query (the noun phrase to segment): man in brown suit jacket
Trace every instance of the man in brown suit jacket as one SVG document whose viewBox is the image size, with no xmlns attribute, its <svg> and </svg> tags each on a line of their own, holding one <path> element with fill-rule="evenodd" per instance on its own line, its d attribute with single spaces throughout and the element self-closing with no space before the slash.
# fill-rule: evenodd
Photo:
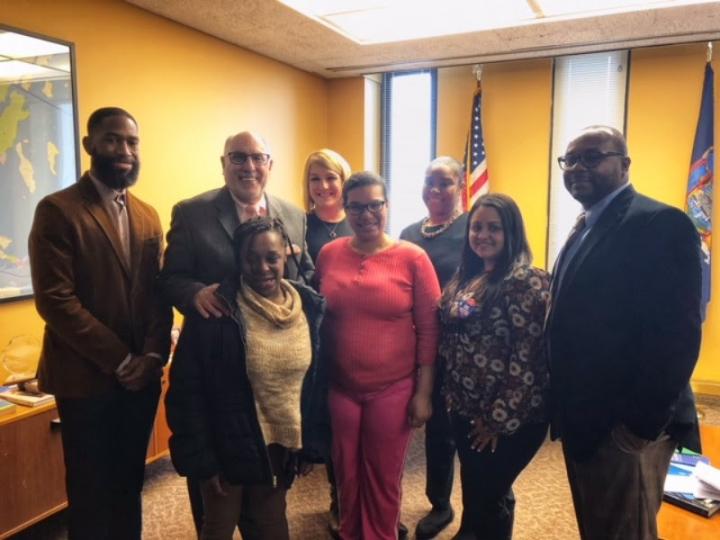
<svg viewBox="0 0 720 540">
<path fill-rule="evenodd" d="M 29 240 L 29 249 L 36 306 L 46 325 L 38 374 L 41 390 L 55 394 L 61 421 L 69 508 L 69 539 L 139 539 L 141 535 L 141 500 L 145 455 L 160 392 L 160 371 L 168 356 L 172 315 L 170 308 L 161 301 L 155 285 L 162 254 L 162 231 L 156 211 L 126 191 L 137 179 L 139 167 L 137 123 L 129 113 L 119 108 L 105 108 L 95 111 L 88 120 L 88 133 L 82 145 L 91 157 L 91 168 L 76 184 L 48 196 L 38 203 Z"/>
</svg>

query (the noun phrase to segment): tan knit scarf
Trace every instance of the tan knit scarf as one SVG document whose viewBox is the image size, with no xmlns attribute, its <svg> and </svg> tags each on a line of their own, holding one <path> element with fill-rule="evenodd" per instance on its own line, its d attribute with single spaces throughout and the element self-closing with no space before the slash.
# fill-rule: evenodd
<svg viewBox="0 0 720 540">
<path fill-rule="evenodd" d="M 278 304 L 262 296 L 241 280 L 241 288 L 237 295 L 241 295 L 242 299 L 238 298 L 238 304 L 242 303 L 242 301 L 260 315 L 279 328 L 283 328 L 292 325 L 302 313 L 302 301 L 296 289 L 287 281 L 287 280 L 283 279 L 280 282 L 280 286 L 283 296 L 282 304 Z"/>
</svg>

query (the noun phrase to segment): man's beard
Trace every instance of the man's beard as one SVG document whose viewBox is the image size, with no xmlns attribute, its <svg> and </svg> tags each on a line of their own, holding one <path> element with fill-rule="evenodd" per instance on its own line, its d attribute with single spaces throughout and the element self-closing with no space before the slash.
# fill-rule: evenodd
<svg viewBox="0 0 720 540">
<path fill-rule="evenodd" d="M 94 154 L 91 157 L 91 166 L 100 181 L 108 187 L 114 190 L 120 191 L 133 185 L 137 180 L 139 173 L 139 168 L 140 164 L 137 159 L 131 162 L 121 158 L 107 157 Z M 128 171 L 123 171 L 115 168 L 115 163 L 119 162 L 132 163 L 132 168 Z"/>
</svg>

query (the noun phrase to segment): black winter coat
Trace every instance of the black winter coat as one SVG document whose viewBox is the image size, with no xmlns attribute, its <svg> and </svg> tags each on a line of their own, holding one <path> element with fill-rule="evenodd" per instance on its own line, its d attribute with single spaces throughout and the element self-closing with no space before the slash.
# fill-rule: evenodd
<svg viewBox="0 0 720 540">
<path fill-rule="evenodd" d="M 231 484 L 273 484 L 273 477 L 267 449 L 257 417 L 255 401 L 245 364 L 245 323 L 236 304 L 237 283 L 225 282 L 217 291 L 232 309 L 232 316 L 215 319 L 203 319 L 196 315 L 187 317 L 175 352 L 170 371 L 170 385 L 166 399 L 167 420 L 171 431 L 170 448 L 173 464 L 180 475 L 202 480 L 219 474 Z M 311 334 L 312 360 L 302 385 L 301 402 L 302 459 L 321 462 L 329 455 L 330 430 L 327 403 L 327 374 L 319 353 L 319 332 L 326 301 L 310 287 L 290 281 L 300 295 Z"/>
</svg>

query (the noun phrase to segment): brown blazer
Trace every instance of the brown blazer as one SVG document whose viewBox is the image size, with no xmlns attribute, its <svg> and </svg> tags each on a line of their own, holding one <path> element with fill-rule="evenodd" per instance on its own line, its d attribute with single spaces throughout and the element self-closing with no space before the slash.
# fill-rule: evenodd
<svg viewBox="0 0 720 540">
<path fill-rule="evenodd" d="M 120 240 L 111 217 L 104 208 L 99 193 L 86 173 L 76 184 L 46 197 L 38 203 L 29 239 L 29 250 L 36 307 L 46 324 L 38 375 L 41 389 L 61 397 L 96 397 L 119 389 L 114 371 L 129 353 L 140 354 L 154 352 L 166 359 L 169 351 L 172 314 L 170 307 L 161 301 L 156 285 L 156 277 L 160 268 L 163 244 L 160 222 L 156 211 L 128 192 L 127 207 L 129 220 L 131 262 L 129 267 L 122 255 Z"/>
</svg>

